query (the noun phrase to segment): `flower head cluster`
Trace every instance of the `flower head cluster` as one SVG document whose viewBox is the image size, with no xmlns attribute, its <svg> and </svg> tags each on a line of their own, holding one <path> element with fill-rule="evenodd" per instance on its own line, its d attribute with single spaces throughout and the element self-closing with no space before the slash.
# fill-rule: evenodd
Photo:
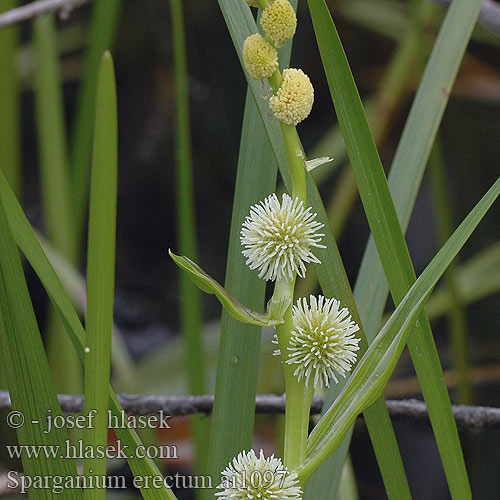
<svg viewBox="0 0 500 500">
<path fill-rule="evenodd" d="M 303 202 L 297 198 L 293 200 L 288 194 L 283 194 L 281 204 L 276 194 L 272 194 L 263 201 L 251 207 L 250 213 L 243 224 L 240 240 L 245 249 L 241 252 L 247 259 L 246 263 L 252 269 L 259 269 L 259 277 L 269 281 L 283 278 L 292 279 L 295 273 L 304 278 L 306 269 L 305 263 L 320 263 L 319 259 L 311 252 L 311 247 L 326 248 L 319 243 L 324 234 L 316 232 L 324 225 L 314 220 L 317 214 L 312 212 L 310 207 L 304 209 Z"/>
<path fill-rule="evenodd" d="M 288 471 L 283 465 L 281 459 L 273 456 L 265 458 L 261 449 L 258 458 L 253 450 L 247 453 L 243 451 L 231 461 L 222 474 L 221 484 L 217 487 L 223 490 L 214 494 L 222 500 L 301 500 L 302 492 L 297 479 L 297 473 Z"/>
<path fill-rule="evenodd" d="M 340 374 L 344 377 L 356 360 L 356 352 L 359 348 L 359 339 L 354 337 L 354 333 L 359 330 L 359 326 L 352 320 L 347 308 L 340 309 L 340 302 L 335 299 L 326 299 L 321 295 L 317 298 L 311 295 L 309 307 L 306 298 L 299 299 L 292 308 L 293 328 L 289 344 L 287 364 L 298 364 L 293 374 L 300 380 L 304 378 L 307 388 L 312 381 L 314 388 L 328 386 L 331 378 L 338 382 L 336 374 Z"/>
<path fill-rule="evenodd" d="M 266 41 L 263 36 L 258 33 L 248 36 L 245 40 L 243 47 L 243 59 L 246 70 L 253 79 L 260 80 L 271 77 L 271 76 L 278 67 L 278 57 L 276 48 Z"/>
<path fill-rule="evenodd" d="M 290 68 L 284 70 L 282 83 L 276 94 L 272 96 L 269 102 L 269 106 L 280 121 L 290 125 L 296 125 L 307 117 L 311 111 L 314 99 L 314 90 L 309 78 L 302 70 Z"/>
<path fill-rule="evenodd" d="M 288 0 L 275 0 L 264 9 L 261 18 L 261 24 L 267 35 L 277 44 L 281 44 L 291 39 L 295 34 L 297 23 L 296 13 Z"/>
<path fill-rule="evenodd" d="M 258 1 L 256 0 L 244 0 L 249 6 L 254 7 L 259 7 Z"/>
</svg>

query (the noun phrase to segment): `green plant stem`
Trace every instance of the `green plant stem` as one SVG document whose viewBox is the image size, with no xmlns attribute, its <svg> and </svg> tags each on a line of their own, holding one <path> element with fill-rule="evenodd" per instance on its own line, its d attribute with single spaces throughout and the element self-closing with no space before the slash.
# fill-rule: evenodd
<svg viewBox="0 0 500 500">
<path fill-rule="evenodd" d="M 258 0 L 259 5 L 260 9 L 264 10 L 269 4 L 268 0 Z"/>
<path fill-rule="evenodd" d="M 293 469 L 301 465 L 306 456 L 310 407 L 314 391 L 312 388 L 306 389 L 303 381 L 299 383 L 294 373 L 295 367 L 286 363 L 289 343 L 293 328 L 291 308 L 290 304 L 284 316 L 284 323 L 276 327 L 285 378 L 286 392 L 285 428 L 284 447 L 284 463 L 289 469 Z M 293 297 L 295 280 L 280 279 L 276 281 L 273 300 Z"/>
<path fill-rule="evenodd" d="M 0 30 L 0 115 L 1 119 L 0 134 L 0 166 L 17 197 L 20 199 L 22 187 L 20 133 L 20 93 L 15 68 L 15 56 L 18 43 L 19 28 L 15 26 Z M 17 6 L 17 0 L 1 0 L 0 5 L 0 12 L 9 10 Z"/>
<path fill-rule="evenodd" d="M 305 155 L 301 143 L 294 125 L 290 125 L 280 122 L 280 126 L 285 147 L 292 183 L 292 198 L 298 198 L 306 204 L 306 195 L 305 160 Z M 280 71 L 276 70 L 269 80 L 274 92 L 278 90 L 283 80 Z"/>
<path fill-rule="evenodd" d="M 450 298 L 450 306 L 448 312 L 448 321 L 451 343 L 451 349 L 457 377 L 458 404 L 471 405 L 473 400 L 471 383 L 469 378 L 470 370 L 467 343 L 467 323 L 465 311 L 459 294 L 457 280 L 457 263 L 451 263 L 445 275 L 446 285 Z M 440 245 L 444 244 L 453 232 L 453 224 L 451 214 L 450 198 L 443 166 L 442 150 L 437 140 L 429 158 L 429 170 L 432 191 L 436 209 L 438 234 Z"/>
<path fill-rule="evenodd" d="M 286 389 L 285 431 L 284 446 L 284 464 L 292 470 L 302 464 L 306 454 L 310 407 L 315 388 L 306 388 L 304 381 L 299 382 L 294 374 L 294 368 L 286 362 L 288 345 L 293 327 L 290 305 L 284 316 L 284 323 L 276 327 L 282 358 Z M 297 198 L 306 204 L 307 189 L 306 185 L 305 156 L 295 125 L 290 125 L 280 122 L 280 127 L 284 143 L 292 185 L 292 198 Z M 293 299 L 295 284 L 295 278 L 291 281 L 281 279 L 276 282 L 273 299 L 278 299 L 286 297 Z M 277 69 L 269 80 L 274 92 L 278 90 L 282 82 L 282 75 Z"/>
<path fill-rule="evenodd" d="M 297 198 L 305 203 L 306 203 L 306 193 L 305 162 L 305 157 L 295 126 L 285 124 L 281 122 L 280 124 L 290 171 L 292 180 L 292 198 Z"/>
</svg>

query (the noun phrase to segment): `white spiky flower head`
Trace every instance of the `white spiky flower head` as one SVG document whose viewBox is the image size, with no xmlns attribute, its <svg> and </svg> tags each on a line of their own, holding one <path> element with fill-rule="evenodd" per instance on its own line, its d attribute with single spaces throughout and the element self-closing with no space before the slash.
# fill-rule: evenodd
<svg viewBox="0 0 500 500">
<path fill-rule="evenodd" d="M 316 232 L 324 225 L 314 220 L 318 214 L 312 212 L 310 207 L 304 208 L 303 202 L 296 197 L 294 201 L 286 192 L 280 202 L 276 194 L 272 194 L 263 201 L 251 207 L 250 213 L 243 224 L 240 240 L 245 249 L 241 252 L 247 259 L 246 263 L 251 269 L 259 269 L 259 277 L 269 281 L 283 278 L 293 279 L 295 272 L 301 277 L 305 276 L 306 268 L 305 263 L 320 263 L 320 260 L 311 252 L 312 247 L 327 248 L 319 243 L 324 234 Z"/>
<path fill-rule="evenodd" d="M 273 0 L 264 10 L 261 17 L 261 24 L 267 35 L 277 44 L 282 44 L 293 37 L 295 33 L 297 25 L 297 19 L 296 14 L 289 0 Z"/>
<path fill-rule="evenodd" d="M 238 454 L 228 465 L 222 473 L 222 478 L 219 487 L 222 491 L 215 494 L 222 500 L 300 500 L 302 496 L 302 491 L 299 484 L 296 472 L 289 472 L 280 459 L 272 455 L 266 459 L 261 449 L 258 457 L 251 449 L 248 453 L 244 451 Z"/>
<path fill-rule="evenodd" d="M 356 360 L 359 340 L 353 335 L 360 327 L 352 320 L 347 308 L 340 308 L 340 302 L 334 298 L 328 299 L 321 295 L 317 298 L 311 295 L 309 306 L 305 297 L 297 300 L 297 304 L 292 307 L 293 329 L 289 343 L 287 364 L 297 364 L 294 374 L 299 380 L 304 379 L 307 388 L 311 381 L 314 388 L 328 386 L 332 377 L 337 384 L 337 374 L 345 376 L 351 369 Z"/>
<path fill-rule="evenodd" d="M 279 120 L 289 125 L 296 125 L 305 119 L 311 112 L 314 100 L 314 90 L 311 82 L 308 76 L 300 69 L 290 68 L 284 70 L 283 75 L 283 80 L 279 88 L 269 101 L 269 106 Z"/>
<path fill-rule="evenodd" d="M 278 57 L 276 48 L 267 42 L 261 34 L 257 33 L 247 37 L 244 42 L 243 47 L 243 59 L 246 70 L 253 79 L 260 80 L 271 77 L 271 76 L 278 68 Z"/>
</svg>

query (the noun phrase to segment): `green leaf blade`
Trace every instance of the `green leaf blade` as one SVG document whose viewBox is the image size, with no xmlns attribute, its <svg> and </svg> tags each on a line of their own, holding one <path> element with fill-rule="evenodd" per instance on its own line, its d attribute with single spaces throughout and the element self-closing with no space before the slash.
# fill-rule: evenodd
<svg viewBox="0 0 500 500">
<path fill-rule="evenodd" d="M 59 450 L 69 439 L 66 428 L 48 430 L 48 416 L 63 417 L 52 382 L 48 364 L 32 306 L 19 255 L 8 225 L 4 207 L 3 195 L 0 199 L 0 278 L 0 344 L 2 348 L 2 356 L 13 408 L 25 422 L 17 430 L 19 445 L 40 446 L 42 451 L 39 457 L 30 457 L 22 454 L 24 474 L 34 482 L 39 478 L 48 478 L 51 489 L 43 489 L 34 487 L 29 489 L 30 498 L 48 500 L 53 498 L 51 478 L 58 477 L 67 478 L 75 488 L 68 488 L 61 492 L 61 497 L 68 500 L 81 500 L 83 496 L 78 484 L 76 465 L 72 458 L 61 458 Z M 43 449 L 56 451 L 56 457 L 44 456 Z"/>
<path fill-rule="evenodd" d="M 84 65 L 84 77 L 81 87 L 73 128 L 73 133 L 71 143 L 71 164 L 73 169 L 74 211 L 75 234 L 78 239 L 83 232 L 88 199 L 89 173 L 89 168 L 92 149 L 93 128 L 95 108 L 95 94 L 97 83 L 97 77 L 102 54 L 111 46 L 121 6 L 121 0 L 97 0 L 93 7 L 89 38 L 90 42 Z"/>
<path fill-rule="evenodd" d="M 20 92 L 20 86 L 16 76 L 15 58 L 19 37 L 19 27 L 12 26 L 0 30 L 0 113 L 2 124 L 0 128 L 0 168 L 5 174 L 16 195 L 21 199 L 22 186 L 21 153 Z M 3 0 L 1 12 L 15 8 L 18 4 L 17 0 Z"/>
<path fill-rule="evenodd" d="M 84 362 L 85 332 L 71 301 L 43 250 L 31 226 L 8 184 L 2 172 L 0 170 L 0 197 L 4 204 L 9 226 L 15 240 L 40 279 L 74 346 L 82 362 Z M 153 461 L 149 458 L 139 459 L 136 450 L 142 444 L 136 433 L 127 427 L 116 429 L 117 437 L 125 444 L 129 446 L 128 462 L 135 476 L 152 477 L 161 475 Z M 176 500 L 176 496 L 167 486 L 160 488 L 142 488 L 141 493 L 146 500 Z M 121 418 L 124 410 L 117 400 L 112 387 L 108 386 L 111 410 L 117 418 Z"/>
<path fill-rule="evenodd" d="M 311 12 L 328 80 L 334 103 L 336 107 L 360 193 L 384 270 L 396 303 L 400 300 L 414 280 L 414 273 L 380 161 L 372 139 L 350 70 L 328 9 L 323 0 L 309 0 Z M 429 324 L 425 319 L 415 336 L 410 337 L 409 344 L 412 357 L 428 407 L 449 485 L 453 498 L 470 498 L 471 493 L 456 427 L 451 410 L 451 406 Z M 467 31 L 461 35 L 467 40 L 469 35 Z"/>
<path fill-rule="evenodd" d="M 311 471 L 313 462 L 325 459 L 341 442 L 357 415 L 380 395 L 395 367 L 410 334 L 418 330 L 421 326 L 420 322 L 424 316 L 417 321 L 415 329 L 413 325 L 425 301 L 429 296 L 432 290 L 500 193 L 500 177 L 473 209 L 418 278 L 372 343 L 358 364 L 342 392 L 324 415 L 311 434 L 308 444 L 308 460 L 298 472 L 307 478 Z"/>
<path fill-rule="evenodd" d="M 95 126 L 91 179 L 87 265 L 87 297 L 85 371 L 85 396 L 84 415 L 96 412 L 93 426 L 84 429 L 84 445 L 90 449 L 105 449 L 108 441 L 108 390 L 110 374 L 115 275 L 116 222 L 117 170 L 117 111 L 115 78 L 112 58 L 110 52 L 105 52 L 102 56 L 97 86 Z M 106 457 L 95 456 L 84 460 L 84 476 L 106 476 Z M 84 497 L 89 500 L 104 500 L 107 490 L 100 488 L 85 489 Z"/>
</svg>

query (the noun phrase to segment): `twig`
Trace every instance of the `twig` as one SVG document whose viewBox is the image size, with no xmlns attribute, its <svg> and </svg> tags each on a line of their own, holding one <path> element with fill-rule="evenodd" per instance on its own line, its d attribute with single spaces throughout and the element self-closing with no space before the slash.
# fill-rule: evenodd
<svg viewBox="0 0 500 500">
<path fill-rule="evenodd" d="M 39 0 L 10 10 L 0 15 L 0 28 L 19 23 L 45 14 L 58 11 L 62 19 L 66 19 L 72 10 L 91 0 Z"/>
<path fill-rule="evenodd" d="M 23 6 L 8 11 L 0 15 L 0 28 L 19 23 L 50 12 L 59 11 L 62 18 L 66 18 L 72 10 L 91 0 L 38 0 Z M 500 6 L 492 0 L 483 0 L 483 5 L 479 17 L 479 21 L 496 33 L 500 34 Z M 448 7 L 452 0 L 427 0 L 443 7 Z"/>
<path fill-rule="evenodd" d="M 161 411 L 166 415 L 179 416 L 200 413 L 208 414 L 212 411 L 213 395 L 191 396 L 168 396 L 119 394 L 118 398 L 126 412 L 137 415 L 145 415 L 157 413 Z M 500 408 L 495 408 L 472 406 L 453 406 L 453 411 L 458 428 L 468 429 L 495 428 L 500 427 Z M 414 399 L 406 400 L 387 400 L 387 407 L 393 420 L 404 420 L 419 424 L 429 424 L 429 419 L 425 403 Z M 257 395 L 256 402 L 256 412 L 268 414 L 283 413 L 285 406 L 285 399 L 283 395 Z M 63 412 L 81 412 L 83 407 L 83 395 L 59 395 L 59 399 Z M 11 409 L 11 403 L 8 391 L 0 391 L 0 409 Z M 323 397 L 314 397 L 311 409 L 311 414 L 319 414 L 324 401 Z"/>
<path fill-rule="evenodd" d="M 496 33 L 500 35 L 500 5 L 492 0 L 483 0 L 483 4 L 479 16 L 479 21 L 487 27 Z M 448 7 L 452 0 L 427 0 L 433 3 L 442 7 Z"/>
</svg>

